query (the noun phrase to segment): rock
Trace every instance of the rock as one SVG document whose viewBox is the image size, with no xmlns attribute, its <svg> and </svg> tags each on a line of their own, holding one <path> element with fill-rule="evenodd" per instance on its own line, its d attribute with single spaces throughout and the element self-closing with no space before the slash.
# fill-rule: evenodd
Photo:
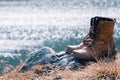
<svg viewBox="0 0 120 80">
<path fill-rule="evenodd" d="M 39 50 L 33 52 L 29 54 L 26 60 L 25 61 L 23 66 L 20 70 L 20 72 L 23 72 L 27 70 L 32 69 L 33 66 L 37 64 L 42 64 L 43 65 L 47 64 L 57 66 L 61 66 L 68 67 L 66 66 L 74 67 L 78 66 L 80 64 L 79 60 L 74 58 L 71 54 L 67 53 L 64 51 L 57 53 L 52 49 L 48 47 L 43 47 L 45 48 L 42 48 Z"/>
</svg>

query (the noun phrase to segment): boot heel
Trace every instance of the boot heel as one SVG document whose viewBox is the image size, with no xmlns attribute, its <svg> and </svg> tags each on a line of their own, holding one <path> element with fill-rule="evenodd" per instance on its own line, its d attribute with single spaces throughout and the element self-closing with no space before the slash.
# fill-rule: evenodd
<svg viewBox="0 0 120 80">
<path fill-rule="evenodd" d="M 115 59 L 115 55 L 117 54 L 117 50 L 111 50 L 113 51 L 109 51 L 107 54 L 107 57 L 111 59 Z"/>
<path fill-rule="evenodd" d="M 99 55 L 99 58 L 106 58 L 111 59 L 115 59 L 115 55 L 117 54 L 117 50 L 110 50 L 112 51 L 107 51 L 100 53 L 103 55 Z"/>
</svg>

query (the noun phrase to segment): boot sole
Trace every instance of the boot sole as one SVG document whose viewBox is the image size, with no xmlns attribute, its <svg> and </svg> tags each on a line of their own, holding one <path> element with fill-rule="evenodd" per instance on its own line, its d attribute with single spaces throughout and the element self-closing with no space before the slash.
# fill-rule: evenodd
<svg viewBox="0 0 120 80">
<path fill-rule="evenodd" d="M 117 50 L 113 50 L 109 51 L 105 51 L 100 53 L 100 55 L 97 55 L 95 58 L 95 56 L 92 58 L 88 60 L 83 60 L 86 61 L 92 61 L 96 62 L 101 60 L 102 61 L 104 59 L 110 60 L 114 60 L 115 58 L 116 53 L 117 55 Z"/>
<path fill-rule="evenodd" d="M 105 51 L 100 53 L 100 54 L 93 57 L 89 59 L 77 59 L 82 62 L 86 62 L 91 61 L 96 62 L 101 60 L 102 61 L 104 59 L 111 60 L 115 60 L 115 55 L 117 54 L 117 50 L 113 50 L 109 51 Z"/>
</svg>

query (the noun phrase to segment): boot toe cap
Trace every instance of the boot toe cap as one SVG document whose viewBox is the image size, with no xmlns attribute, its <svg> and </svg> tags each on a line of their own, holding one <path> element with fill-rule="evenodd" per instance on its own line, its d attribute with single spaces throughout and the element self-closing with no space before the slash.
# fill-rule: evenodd
<svg viewBox="0 0 120 80">
<path fill-rule="evenodd" d="M 72 55 L 76 58 L 77 58 L 81 60 L 91 60 L 93 58 L 91 54 L 90 56 L 90 53 L 85 50 L 79 49 L 81 50 L 73 50 L 73 51 Z"/>
</svg>

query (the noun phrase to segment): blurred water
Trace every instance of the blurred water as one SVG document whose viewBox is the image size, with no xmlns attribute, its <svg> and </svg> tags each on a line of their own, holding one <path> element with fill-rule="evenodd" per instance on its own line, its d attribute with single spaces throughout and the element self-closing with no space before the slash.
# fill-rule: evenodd
<svg viewBox="0 0 120 80">
<path fill-rule="evenodd" d="M 7 61 L 7 63 L 11 64 L 15 66 L 19 64 L 21 60 L 25 60 L 26 54 L 32 51 L 40 48 L 43 46 L 48 46 L 53 48 L 54 49 L 59 52 L 60 51 L 65 49 L 68 44 L 76 44 L 80 43 L 83 38 L 87 33 L 89 29 L 90 18 L 96 16 L 101 16 L 112 17 L 116 18 L 117 22 L 116 22 L 114 35 L 118 51 L 120 51 L 120 4 L 119 6 L 120 2 L 119 0 L 10 0 L 1 0 L 0 3 L 0 59 L 3 60 L 3 59 Z"/>
</svg>

